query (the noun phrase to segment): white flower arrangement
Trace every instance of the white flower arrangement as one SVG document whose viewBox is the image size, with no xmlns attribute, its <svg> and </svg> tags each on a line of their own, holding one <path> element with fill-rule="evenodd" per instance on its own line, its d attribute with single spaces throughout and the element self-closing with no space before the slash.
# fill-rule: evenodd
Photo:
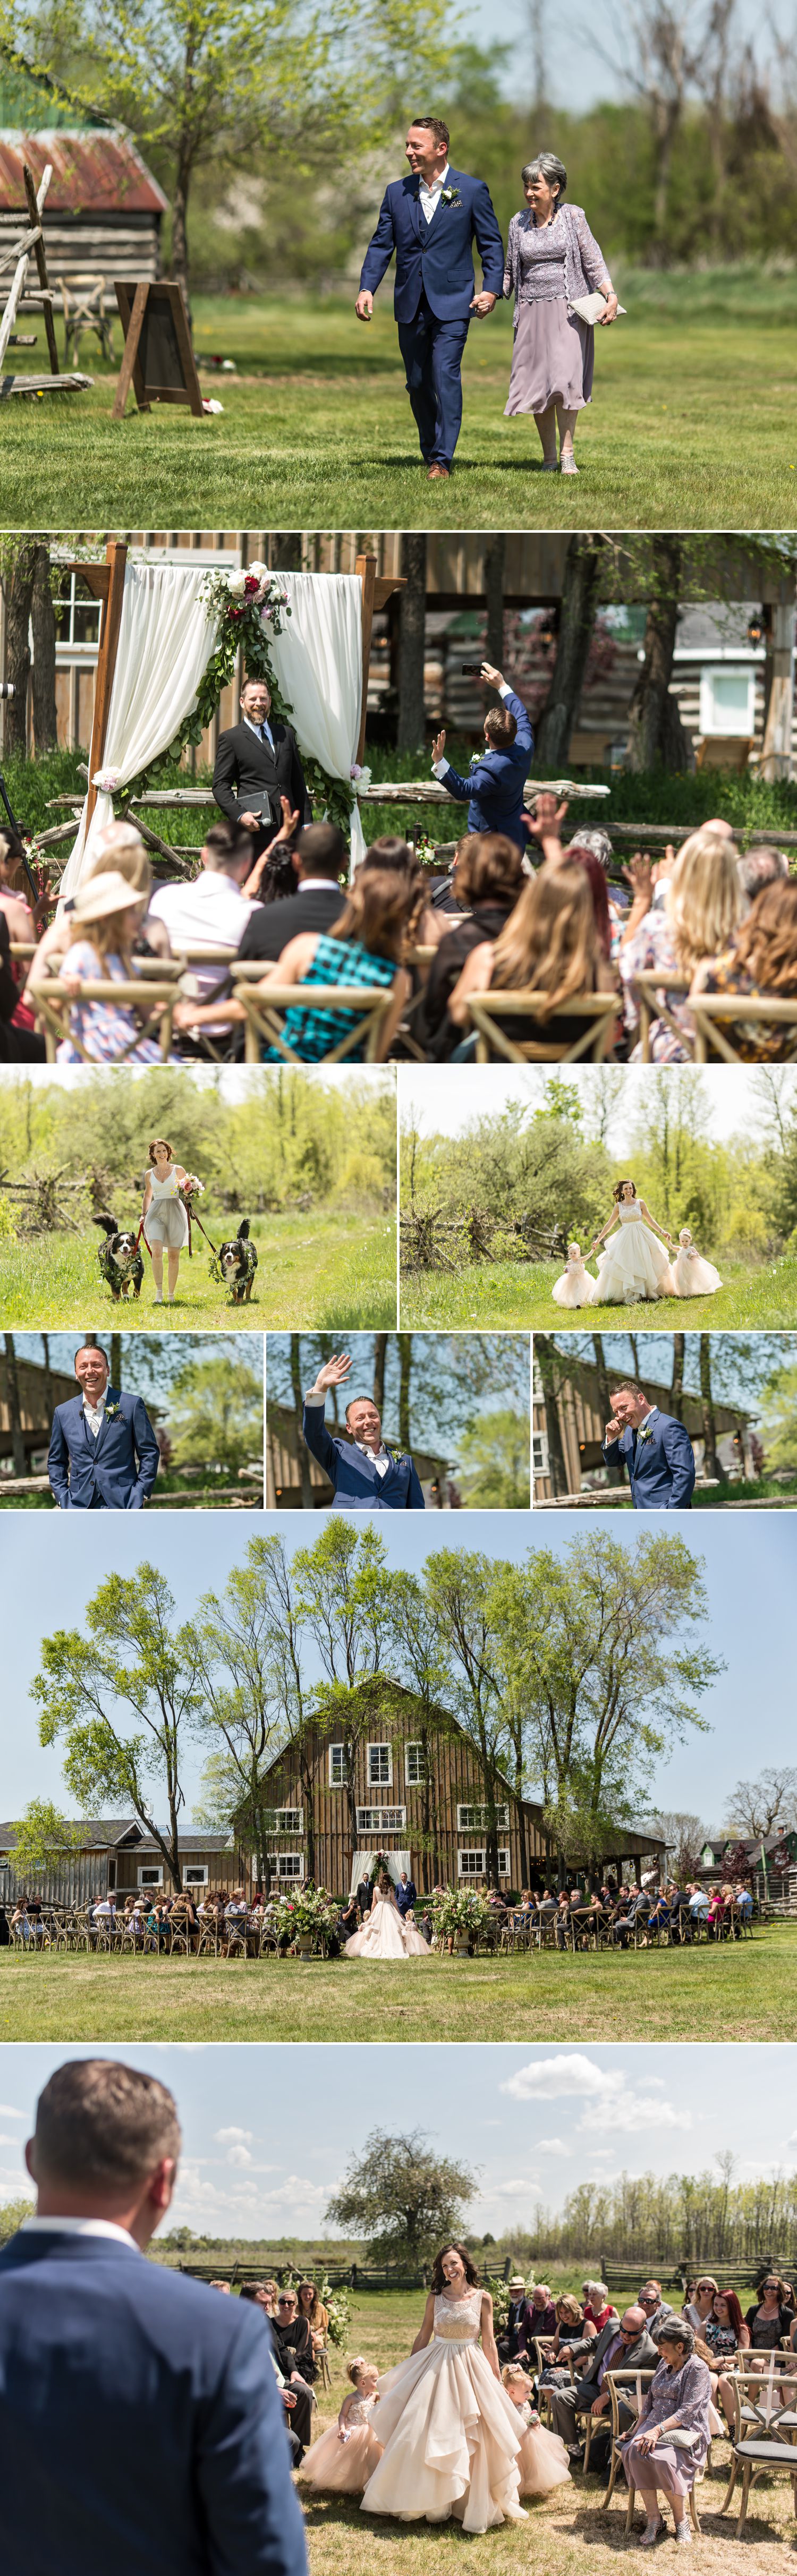
<svg viewBox="0 0 797 2576">
<path fill-rule="evenodd" d="M 218 415 L 223 413 L 224 407 L 222 403 L 216 398 L 204 397 L 202 401 L 203 414 Z"/>
<path fill-rule="evenodd" d="M 350 768 L 350 778 L 355 787 L 356 794 L 370 787 L 372 774 L 371 767 L 353 762 Z"/>
<path fill-rule="evenodd" d="M 121 772 L 118 768 L 106 767 L 93 774 L 92 783 L 98 791 L 112 796 L 117 792 L 121 783 Z"/>
</svg>

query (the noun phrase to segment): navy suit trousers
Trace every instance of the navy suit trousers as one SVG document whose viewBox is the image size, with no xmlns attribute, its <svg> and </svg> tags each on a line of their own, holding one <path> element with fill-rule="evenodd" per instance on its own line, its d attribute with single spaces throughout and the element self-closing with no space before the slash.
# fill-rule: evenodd
<svg viewBox="0 0 797 2576">
<path fill-rule="evenodd" d="M 470 319 L 438 320 L 423 293 L 413 320 L 398 323 L 399 344 L 405 366 L 407 386 L 424 461 L 451 465 L 462 421 L 461 367 Z"/>
</svg>

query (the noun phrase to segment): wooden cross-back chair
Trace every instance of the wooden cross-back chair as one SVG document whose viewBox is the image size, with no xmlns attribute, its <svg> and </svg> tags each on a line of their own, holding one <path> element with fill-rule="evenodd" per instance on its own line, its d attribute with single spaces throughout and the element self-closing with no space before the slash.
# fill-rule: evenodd
<svg viewBox="0 0 797 2576">
<path fill-rule="evenodd" d="M 609 2393 L 611 2410 L 610 2463 L 609 2483 L 600 2503 L 600 2510 L 606 2510 L 610 2504 L 622 2464 L 621 2441 L 627 2437 L 620 2423 L 620 2405 L 630 2406 L 638 2419 L 644 2397 L 652 2381 L 657 2364 L 651 2366 L 620 2368 L 605 2372 L 605 2383 Z"/>
<path fill-rule="evenodd" d="M 103 275 L 95 271 L 65 269 L 59 274 L 65 327 L 65 364 L 69 366 L 71 349 L 73 363 L 77 366 L 80 340 L 85 332 L 96 333 L 101 353 L 110 363 L 113 358 L 112 325 L 111 315 L 116 309 L 115 301 L 106 301 L 107 283 Z"/>
<path fill-rule="evenodd" d="M 742 2484 L 736 2535 L 739 2539 L 744 2532 L 751 2489 L 761 2477 L 787 2477 L 791 2483 L 795 2517 L 797 2513 L 797 2408 L 794 2403 L 794 2377 L 784 2378 L 782 2357 L 773 2353 L 767 2357 L 770 2367 L 763 2373 L 748 2366 L 735 2368 L 730 2380 L 734 2408 L 731 2469 L 727 2489 L 718 2510 L 726 2513 L 741 2475 Z M 780 2392 L 792 2403 L 777 2405 L 776 2398 Z"/>
<path fill-rule="evenodd" d="M 633 976 L 633 989 L 639 1003 L 641 1056 L 643 1062 L 651 1062 L 650 1033 L 652 1021 L 659 1021 L 675 1037 L 689 1062 L 704 1063 L 714 1055 L 729 1063 L 750 1062 L 750 1056 L 743 1055 L 731 1036 L 733 1025 L 762 1028 L 767 1034 L 792 1032 L 784 1050 L 789 1057 L 797 1055 L 797 1002 L 776 996 L 714 995 L 690 992 L 691 978 L 668 970 L 663 980 L 662 969 L 641 971 Z M 670 1008 L 673 997 L 678 1000 L 689 998 L 689 1012 L 694 1030 L 686 1032 Z"/>
<path fill-rule="evenodd" d="M 507 991 L 496 989 L 468 996 L 467 1007 L 473 1029 L 477 1032 L 476 1062 L 486 1063 L 496 1056 L 513 1063 L 570 1062 L 582 1059 L 601 1061 L 610 1050 L 613 1030 L 622 1006 L 617 994 L 593 994 L 569 998 L 561 1007 L 548 1010 L 548 994 L 533 989 Z M 541 1040 L 524 1039 L 513 1042 L 497 1025 L 499 1019 L 529 1017 L 543 1012 L 550 1035 Z M 583 1031 L 576 1039 L 556 1039 L 555 1032 L 557 1020 L 575 1018 L 584 1021 Z"/>
<path fill-rule="evenodd" d="M 392 986 L 292 985 L 264 984 L 262 963 L 247 960 L 231 967 L 231 980 L 235 996 L 242 1002 L 246 1016 L 245 1058 L 248 1063 L 260 1063 L 264 1046 L 274 1047 L 284 1062 L 298 1066 L 307 1061 L 284 1038 L 284 1023 L 288 1012 L 296 1010 L 344 1012 L 352 1014 L 351 1030 L 322 1057 L 314 1060 L 330 1064 L 344 1061 L 363 1043 L 363 1061 L 376 1062 L 384 1023 L 395 1002 Z"/>
<path fill-rule="evenodd" d="M 98 978 L 82 982 L 78 1001 L 57 975 L 37 984 L 30 998 L 35 1013 L 44 1023 L 47 1062 L 55 1063 L 57 1043 L 68 1040 L 83 1063 L 95 1065 L 97 1061 L 73 1030 L 71 1020 L 74 1009 L 96 1002 L 136 1011 L 137 1025 L 126 1044 L 112 1056 L 103 1055 L 102 1062 L 126 1063 L 146 1037 L 157 1034 L 163 1059 L 171 1053 L 173 1012 L 179 996 L 178 974 L 170 971 L 159 962 L 157 978 L 137 975 L 133 981 Z"/>
</svg>

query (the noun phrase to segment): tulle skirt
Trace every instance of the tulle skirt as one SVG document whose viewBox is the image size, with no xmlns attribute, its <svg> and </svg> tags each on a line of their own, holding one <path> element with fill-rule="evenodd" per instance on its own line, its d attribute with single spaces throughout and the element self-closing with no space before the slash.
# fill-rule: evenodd
<svg viewBox="0 0 797 2576">
<path fill-rule="evenodd" d="M 534 2497 L 543 2497 L 568 2480 L 571 2474 L 566 2446 L 558 2436 L 543 2428 L 531 2427 L 523 2431 L 520 2455 L 520 2493 Z"/>
<path fill-rule="evenodd" d="M 344 1943 L 344 1955 L 353 1958 L 376 1959 L 400 1959 L 416 1956 L 431 1957 L 428 1944 L 407 1918 L 402 1919 L 393 1903 L 385 1898 L 373 1907 L 362 1927 Z"/>
<path fill-rule="evenodd" d="M 382 2447 L 370 2423 L 354 2427 L 346 2441 L 340 2441 L 336 2424 L 327 2428 L 306 2454 L 299 2473 L 301 2478 L 322 2491 L 360 2495 L 382 2456 Z"/>
<path fill-rule="evenodd" d="M 360 2510 L 408 2521 L 441 2522 L 454 2516 L 467 2532 L 479 2532 L 524 2517 L 519 2501 L 521 2435 L 515 2411 L 476 2343 L 454 2345 L 437 2338 L 421 2352 L 410 2356 L 380 2379 L 379 2427 L 384 2452 L 365 2489 Z"/>
<path fill-rule="evenodd" d="M 148 1245 L 159 1244 L 175 1249 L 183 1249 L 189 1242 L 189 1230 L 186 1210 L 181 1201 L 163 1196 L 150 1205 L 144 1223 L 144 1234 Z"/>
<path fill-rule="evenodd" d="M 560 1306 L 573 1309 L 593 1302 L 596 1283 L 582 1262 L 577 1268 L 566 1270 L 554 1284 L 552 1290 L 552 1297 Z"/>
<path fill-rule="evenodd" d="M 609 1302 L 626 1303 L 658 1298 L 673 1292 L 673 1278 L 667 1253 L 658 1238 L 642 1219 L 620 1225 L 617 1232 L 610 1237 L 604 1253 L 599 1257 L 598 1274 L 592 1302 L 598 1304 Z"/>
<path fill-rule="evenodd" d="M 697 1254 L 687 1254 L 681 1249 L 672 1266 L 672 1275 L 678 1295 L 684 1297 L 712 1294 L 723 1285 L 721 1278 L 715 1266 Z"/>
</svg>

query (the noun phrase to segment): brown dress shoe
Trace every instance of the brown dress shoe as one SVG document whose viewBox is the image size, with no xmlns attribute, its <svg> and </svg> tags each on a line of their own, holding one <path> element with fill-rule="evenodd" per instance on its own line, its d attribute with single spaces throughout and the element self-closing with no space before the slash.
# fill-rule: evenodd
<svg viewBox="0 0 797 2576">
<path fill-rule="evenodd" d="M 450 470 L 447 466 L 440 463 L 433 463 L 428 469 L 428 475 L 427 479 L 449 479 L 449 474 Z"/>
</svg>

